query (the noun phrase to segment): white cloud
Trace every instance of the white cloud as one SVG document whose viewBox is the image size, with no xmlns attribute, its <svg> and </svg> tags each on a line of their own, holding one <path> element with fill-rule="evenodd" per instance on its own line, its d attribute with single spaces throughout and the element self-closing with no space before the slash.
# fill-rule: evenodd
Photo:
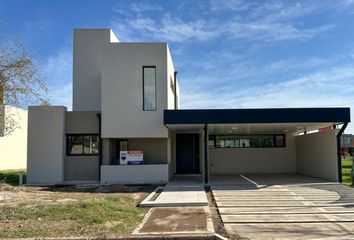
<svg viewBox="0 0 354 240">
<path fill-rule="evenodd" d="M 148 8 L 154 9 L 157 7 L 149 6 L 145 6 L 141 3 L 134 4 L 133 11 L 111 21 L 112 26 L 116 31 L 120 38 L 126 41 L 131 41 L 151 39 L 161 41 L 177 42 L 188 41 L 208 41 L 217 38 L 226 38 L 265 42 L 266 43 L 293 40 L 307 41 L 320 33 L 325 32 L 331 29 L 334 26 L 330 24 L 316 26 L 308 28 L 302 26 L 294 19 L 310 14 L 316 10 L 316 4 L 297 4 L 287 5 L 277 2 L 255 4 L 250 2 L 244 2 L 240 0 L 234 1 L 211 1 L 211 10 L 216 11 L 242 9 L 250 9 L 249 13 L 243 17 L 233 15 L 225 18 L 216 18 L 212 17 L 204 18 L 202 13 L 199 18 L 191 20 L 185 20 L 179 17 L 176 13 L 172 14 L 167 11 L 159 18 L 156 20 L 140 13 Z M 132 8 L 132 4 L 128 7 Z"/>
<path fill-rule="evenodd" d="M 190 87 L 186 88 L 181 87 L 182 91 L 182 107 L 187 108 L 198 108 L 202 107 L 207 108 L 213 107 L 218 108 L 243 107 L 289 107 L 320 106 L 334 106 L 343 105 L 347 106 L 351 103 L 354 103 L 353 94 L 354 96 L 354 86 L 349 84 L 354 77 L 354 66 L 344 66 L 333 68 L 328 70 L 316 72 L 297 78 L 275 83 L 271 83 L 247 87 L 240 89 L 236 89 L 237 83 L 234 83 L 235 87 L 231 85 L 217 89 L 211 92 L 201 92 L 197 85 L 193 87 L 193 82 L 188 83 Z M 203 103 L 199 104 L 198 98 Z M 187 92 L 182 90 L 187 88 Z"/>
<path fill-rule="evenodd" d="M 292 58 L 290 59 L 275 61 L 265 65 L 264 68 L 267 71 L 283 71 L 281 72 L 287 71 L 291 69 L 297 69 L 302 68 L 300 69 L 307 68 L 312 68 L 320 66 L 325 64 L 329 62 L 329 60 L 323 58 L 314 57 L 302 60 Z"/>
<path fill-rule="evenodd" d="M 219 34 L 215 31 L 211 30 L 216 27 L 215 24 L 209 21 L 201 20 L 185 22 L 179 18 L 173 17 L 167 14 L 162 19 L 162 26 L 159 30 L 155 32 L 154 37 L 156 38 L 160 37 L 168 41 L 172 41 L 177 42 L 184 41 L 190 39 L 195 39 L 203 41 L 208 40 L 213 38 Z"/>
<path fill-rule="evenodd" d="M 317 2 L 306 2 L 306 4 L 300 3 L 298 2 L 288 3 L 276 1 L 277 2 L 271 1 L 266 1 L 260 4 L 255 7 L 250 15 L 251 18 L 261 18 L 268 22 L 270 21 L 274 22 L 275 21 L 287 21 L 299 17 L 303 16 L 308 15 L 317 11 L 321 11 L 326 6 Z"/>
<path fill-rule="evenodd" d="M 54 54 L 48 57 L 40 67 L 44 80 L 48 88 L 48 94 L 49 100 L 52 105 L 62 105 L 66 106 L 71 110 L 72 102 L 72 53 L 67 46 L 60 50 Z"/>
<path fill-rule="evenodd" d="M 288 20 L 303 16 L 328 10 L 329 9 L 333 9 L 334 4 L 326 2 L 321 0 L 316 2 L 316 0 L 303 2 L 295 1 L 291 2 L 279 1 L 258 1 L 236 0 L 221 1 L 217 0 L 211 0 L 209 9 L 211 12 L 228 11 L 233 11 L 237 13 L 244 11 L 248 11 L 246 15 L 242 17 L 250 20 L 261 19 L 264 21 L 281 21 Z M 348 2 L 354 0 L 347 0 Z"/>
<path fill-rule="evenodd" d="M 127 6 L 125 4 L 121 3 L 119 3 L 113 6 L 113 12 L 119 14 L 123 16 L 130 16 L 130 17 L 134 14 L 142 14 L 147 12 L 162 11 L 163 9 L 161 6 L 154 4 L 150 2 L 149 3 L 143 2 L 136 2 L 132 3 Z"/>
<path fill-rule="evenodd" d="M 68 79 L 69 76 L 71 78 L 70 72 L 71 74 L 72 62 L 72 54 L 71 50 L 68 49 L 70 48 L 62 48 L 62 49 L 47 58 L 43 64 L 41 65 L 41 69 L 44 76 L 48 78 L 46 82 L 54 83 L 61 82 Z"/>
<path fill-rule="evenodd" d="M 345 6 L 352 5 L 354 4 L 354 0 L 344 0 L 340 2 L 341 4 Z"/>
<path fill-rule="evenodd" d="M 51 101 L 49 102 L 53 105 L 59 105 L 66 106 L 70 111 L 72 108 L 72 83 L 67 83 L 60 86 L 49 86 L 49 93 Z"/>
<path fill-rule="evenodd" d="M 139 13 L 149 11 L 162 11 L 162 7 L 158 5 L 152 4 L 151 2 L 147 3 L 141 2 L 136 2 L 138 3 L 134 3 L 130 4 L 129 8 L 134 12 L 138 12 Z"/>
<path fill-rule="evenodd" d="M 240 55 L 230 52 L 226 53 L 220 52 L 211 52 L 199 57 L 197 62 L 194 57 L 185 57 L 181 63 L 177 62 L 179 67 L 187 69 L 182 73 L 181 82 L 189 85 L 193 84 L 197 86 L 202 86 L 206 87 L 216 85 L 219 87 L 227 84 L 227 86 L 237 83 L 237 88 L 242 88 L 261 83 L 265 84 L 276 80 L 277 79 L 282 79 L 286 76 L 297 76 L 301 73 L 327 67 L 334 64 L 343 59 L 347 60 L 350 56 L 339 56 L 333 55 L 328 58 L 313 57 L 301 58 L 288 58 L 272 61 L 269 59 L 262 60 L 261 63 L 257 57 L 258 52 L 249 54 Z M 227 65 L 227 70 L 222 67 Z M 191 65 L 193 69 L 191 70 Z"/>
<path fill-rule="evenodd" d="M 296 40 L 305 41 L 315 36 L 319 33 L 327 31 L 333 27 L 332 25 L 326 25 L 315 28 L 298 28 L 292 24 L 286 23 L 279 23 L 256 21 L 258 22 L 250 22 L 244 23 L 234 22 L 229 24 L 227 32 L 228 32 L 230 37 L 237 39 L 255 40 L 259 41 L 268 42 L 274 42 L 288 40 Z"/>
<path fill-rule="evenodd" d="M 126 41 L 135 41 L 140 38 L 135 37 L 138 36 L 144 36 L 145 40 L 150 39 L 162 41 L 179 42 L 190 40 L 197 40 L 204 41 L 209 40 L 217 36 L 219 32 L 212 30 L 216 27 L 211 23 L 204 20 L 188 21 L 186 22 L 177 17 L 173 17 L 168 14 L 164 14 L 159 22 L 157 22 L 151 18 L 138 16 L 134 18 L 125 19 L 124 23 L 116 20 L 111 22 L 113 28 L 117 33 L 120 38 Z"/>
<path fill-rule="evenodd" d="M 236 11 L 240 11 L 247 10 L 253 6 L 255 5 L 251 1 L 235 0 L 222 1 L 218 0 L 213 0 L 211 1 L 210 2 L 210 10 L 213 11 L 224 11 L 226 10 L 231 11 L 229 10 Z"/>
<path fill-rule="evenodd" d="M 226 86 L 218 88 L 203 90 L 199 87 L 201 84 L 195 84 L 191 81 L 188 82 L 188 87 L 181 86 L 181 107 L 189 109 L 208 108 L 261 108 L 284 107 L 354 107 L 354 85 L 350 84 L 354 78 L 354 67 L 350 65 L 346 66 L 336 67 L 330 69 L 316 72 L 297 78 L 276 83 L 260 84 L 239 89 L 237 83 L 230 84 Z M 354 127 L 350 125 L 347 130 L 354 133 Z M 354 119 L 354 113 L 352 110 L 352 119 Z"/>
</svg>

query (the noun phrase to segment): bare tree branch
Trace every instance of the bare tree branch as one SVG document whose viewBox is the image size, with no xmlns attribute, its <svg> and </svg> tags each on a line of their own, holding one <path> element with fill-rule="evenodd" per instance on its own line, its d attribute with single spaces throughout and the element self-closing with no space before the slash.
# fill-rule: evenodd
<svg viewBox="0 0 354 240">
<path fill-rule="evenodd" d="M 8 135 L 19 127 L 16 121 L 16 117 L 11 114 L 5 114 L 7 109 L 3 106 L 8 105 L 18 107 L 23 107 L 32 104 L 45 105 L 49 105 L 47 97 L 47 88 L 44 82 L 41 78 L 36 65 L 34 62 L 35 56 L 27 51 L 19 41 L 15 39 L 5 39 L 5 37 L 0 36 L 0 112 L 0 136 Z"/>
</svg>

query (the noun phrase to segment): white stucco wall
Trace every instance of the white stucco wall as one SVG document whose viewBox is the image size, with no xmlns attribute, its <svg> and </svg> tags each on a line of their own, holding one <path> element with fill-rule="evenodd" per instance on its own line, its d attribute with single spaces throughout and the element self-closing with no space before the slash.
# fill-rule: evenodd
<svg viewBox="0 0 354 240">
<path fill-rule="evenodd" d="M 64 174 L 63 173 L 64 158 L 66 146 L 65 143 L 65 117 L 66 107 L 59 106 L 47 107 L 34 107 L 29 107 L 28 112 L 28 144 L 27 167 L 27 184 L 36 184 L 41 185 L 62 183 Z"/>
<path fill-rule="evenodd" d="M 118 42 L 118 40 L 114 34 L 110 29 L 74 29 L 73 54 L 73 111 L 101 111 L 101 77 L 102 55 L 102 47 L 104 43 L 114 42 Z"/>
<path fill-rule="evenodd" d="M 171 54 L 169 49 L 167 46 L 167 76 L 168 82 L 166 92 L 167 90 L 167 109 L 174 109 L 175 107 L 175 103 L 174 90 L 172 90 L 170 82 L 172 78 L 174 85 L 176 85 L 174 77 L 174 73 L 175 71 L 173 63 Z"/>
<path fill-rule="evenodd" d="M 102 138 L 168 138 L 168 130 L 163 124 L 163 110 L 167 108 L 167 84 L 169 80 L 167 77 L 167 43 L 111 43 L 105 45 L 103 49 L 102 84 Z M 143 111 L 143 66 L 156 66 L 156 111 Z"/>
<path fill-rule="evenodd" d="M 15 120 L 18 127 L 10 134 L 6 136 L 0 136 L 0 170 L 11 169 L 26 169 L 27 151 L 27 110 L 10 106 L 5 106 L 5 114 L 9 114 L 13 120 Z"/>
<path fill-rule="evenodd" d="M 167 183 L 169 178 L 169 173 L 168 164 L 155 164 L 150 165 L 101 165 L 101 183 L 104 184 L 160 184 Z"/>
<path fill-rule="evenodd" d="M 209 148 L 209 170 L 210 174 L 229 174 L 252 173 L 295 173 L 296 169 L 296 160 L 295 137 L 289 134 L 286 137 L 286 147 L 282 148 Z"/>
<path fill-rule="evenodd" d="M 333 181 L 338 181 L 337 162 L 337 155 L 336 130 L 325 132 L 321 132 L 298 136 L 296 138 L 296 146 L 297 166 L 296 164 L 297 173 L 322 178 Z"/>
</svg>

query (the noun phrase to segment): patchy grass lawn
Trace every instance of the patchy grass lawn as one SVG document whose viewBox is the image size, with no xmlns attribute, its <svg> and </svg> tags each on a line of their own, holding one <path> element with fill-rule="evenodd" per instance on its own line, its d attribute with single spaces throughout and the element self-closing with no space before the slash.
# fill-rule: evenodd
<svg viewBox="0 0 354 240">
<path fill-rule="evenodd" d="M 344 184 L 350 186 L 354 187 L 354 185 L 352 185 L 351 173 L 352 167 L 352 162 L 351 158 L 346 158 L 348 159 L 342 160 L 342 180 Z"/>
<path fill-rule="evenodd" d="M 154 188 L 150 186 L 140 187 L 102 186 L 87 188 L 64 187 L 58 188 L 20 187 L 15 187 L 5 184 L 0 184 L 0 197 L 5 196 L 8 200 L 0 200 L 0 238 L 41 237 L 67 237 L 71 236 L 98 237 L 104 237 L 125 236 L 129 235 L 142 220 L 147 210 L 136 207 L 137 203 L 141 201 Z"/>
<path fill-rule="evenodd" d="M 24 170 L 1 170 L 0 173 L 0 183 L 6 183 L 15 186 L 19 185 L 19 173 L 22 172 L 23 172 L 25 176 L 26 171 Z"/>
</svg>

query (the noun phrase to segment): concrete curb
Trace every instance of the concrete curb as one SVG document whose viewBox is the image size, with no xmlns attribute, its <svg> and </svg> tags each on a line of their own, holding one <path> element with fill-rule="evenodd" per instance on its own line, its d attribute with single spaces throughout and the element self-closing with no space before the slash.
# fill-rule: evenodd
<svg viewBox="0 0 354 240">
<path fill-rule="evenodd" d="M 187 240 L 226 240 L 228 239 L 221 236 L 218 234 L 198 234 L 194 235 L 183 235 L 157 236 L 153 235 L 147 236 L 136 236 L 114 237 L 68 237 L 52 238 L 54 237 L 49 238 L 45 238 L 41 237 L 37 238 L 18 238 L 16 239 L 25 240 L 99 240 L 103 239 L 110 240 L 122 240 L 126 239 L 131 240 L 140 240 L 144 239 L 153 240 L 162 240 L 160 239 L 169 240 L 176 240 L 180 239 Z M 10 238 L 0 238 L 3 239 L 12 239 Z"/>
</svg>

